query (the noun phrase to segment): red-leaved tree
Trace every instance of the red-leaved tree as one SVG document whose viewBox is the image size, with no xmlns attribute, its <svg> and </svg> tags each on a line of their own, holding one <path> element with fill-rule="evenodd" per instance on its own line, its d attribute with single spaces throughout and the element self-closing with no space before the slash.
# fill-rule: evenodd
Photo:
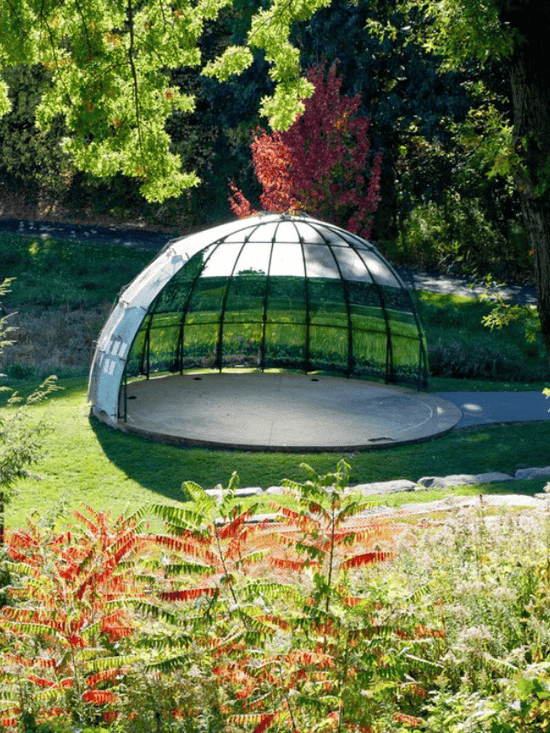
<svg viewBox="0 0 550 733">
<path fill-rule="evenodd" d="M 314 67 L 307 76 L 315 88 L 313 95 L 304 101 L 305 111 L 287 131 L 269 133 L 259 127 L 251 145 L 254 170 L 263 190 L 260 199 L 264 211 L 284 212 L 302 211 L 332 222 L 364 237 L 370 236 L 373 215 L 378 206 L 382 153 L 376 154 L 368 171 L 368 157 L 370 146 L 368 135 L 370 120 L 357 115 L 361 102 L 361 94 L 349 97 L 340 94 L 342 81 L 336 74 L 336 68 L 332 65 L 326 76 L 322 67 Z M 230 183 L 232 211 L 241 218 L 256 213 L 250 203 L 235 185 Z"/>
</svg>

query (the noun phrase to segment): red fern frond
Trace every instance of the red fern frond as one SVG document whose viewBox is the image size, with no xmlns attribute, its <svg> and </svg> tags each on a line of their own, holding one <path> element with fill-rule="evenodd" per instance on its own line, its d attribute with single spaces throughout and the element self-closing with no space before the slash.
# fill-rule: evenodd
<svg viewBox="0 0 550 733">
<path fill-rule="evenodd" d="M 298 663 L 306 665 L 314 665 L 319 668 L 332 667 L 334 666 L 334 660 L 332 656 L 319 652 L 314 652 L 307 650 L 296 650 L 291 652 L 290 652 L 287 658 L 290 663 Z"/>
<path fill-rule="evenodd" d="M 30 674 L 27 675 L 27 679 L 34 684 L 40 687 L 45 688 L 49 688 L 57 686 L 54 681 L 50 680 Z"/>
<path fill-rule="evenodd" d="M 18 717 L 5 717 L 0 719 L 0 725 L 7 728 L 12 726 L 16 726 L 18 722 Z M 13 708 L 13 710 L 17 715 L 21 712 L 20 708 Z"/>
<path fill-rule="evenodd" d="M 26 554 L 18 550 L 11 544 L 8 549 L 9 558 L 18 563 L 23 563 L 31 567 L 39 567 L 40 563 L 38 559 L 33 558 Z"/>
<path fill-rule="evenodd" d="M 274 567 L 293 571 L 300 572 L 304 567 L 304 561 L 296 561 L 283 558 L 273 557 L 270 558 L 270 562 Z"/>
<path fill-rule="evenodd" d="M 415 632 L 416 638 L 425 638 L 429 637 L 436 638 L 445 638 L 446 634 L 445 630 L 441 629 L 433 629 L 422 625 L 416 626 Z"/>
<path fill-rule="evenodd" d="M 259 713 L 232 715 L 230 720 L 237 725 L 249 727 L 251 725 L 256 724 L 253 733 L 261 733 L 266 730 L 269 726 L 278 716 L 279 712 L 274 713 Z"/>
<path fill-rule="evenodd" d="M 212 553 L 206 552 L 200 545 L 198 540 L 195 542 L 185 541 L 178 538 L 166 535 L 155 535 L 152 539 L 154 543 L 175 552 L 186 554 L 196 558 L 203 558 L 210 562 L 215 561 L 215 557 Z"/>
<path fill-rule="evenodd" d="M 264 621 L 272 624 L 284 630 L 288 630 L 290 627 L 289 623 L 282 617 L 266 614 L 258 617 L 260 621 Z"/>
<path fill-rule="evenodd" d="M 69 633 L 66 638 L 71 647 L 75 649 L 78 648 L 85 648 L 85 644 L 83 639 L 81 635 L 74 633 Z"/>
<path fill-rule="evenodd" d="M 342 602 L 347 606 L 350 607 L 354 607 L 358 605 L 364 599 L 359 597 L 352 597 L 349 596 L 342 598 Z"/>
<path fill-rule="evenodd" d="M 136 539 L 135 534 L 132 533 L 125 537 L 121 540 L 117 540 L 116 546 L 116 550 L 113 555 L 113 562 L 116 567 L 125 556 L 129 554 L 136 546 Z"/>
<path fill-rule="evenodd" d="M 25 667 L 33 666 L 42 669 L 56 668 L 56 663 L 54 659 L 38 657 L 23 657 L 22 656 L 6 653 L 2 656 L 5 662 L 10 662 L 13 664 Z"/>
<path fill-rule="evenodd" d="M 294 520 L 298 523 L 300 521 L 301 517 L 300 513 L 291 509 L 287 507 L 282 507 L 275 503 L 271 503 L 273 507 L 280 511 L 280 512 L 285 518 Z"/>
<path fill-rule="evenodd" d="M 196 588 L 185 590 L 163 592 L 159 594 L 163 600 L 174 601 L 182 600 L 183 601 L 192 600 L 204 596 L 214 596 L 218 589 L 211 587 L 205 587 L 203 588 Z"/>
<path fill-rule="evenodd" d="M 97 534 L 98 530 L 97 525 L 84 514 L 79 510 L 74 510 L 73 515 L 77 520 L 83 524 L 90 530 L 92 534 Z M 99 516 L 97 512 L 90 507 L 84 503 L 84 508 L 92 514 L 96 520 L 96 524 Z"/>
<path fill-rule="evenodd" d="M 82 700 L 85 702 L 97 704 L 104 704 L 113 703 L 118 701 L 118 695 L 110 691 L 100 690 L 88 690 L 82 694 Z"/>
<path fill-rule="evenodd" d="M 392 552 L 374 551 L 358 555 L 356 555 L 342 562 L 341 567 L 342 570 L 360 567 L 364 565 L 382 562 L 391 559 L 396 555 Z"/>
<path fill-rule="evenodd" d="M 410 715 L 397 712 L 393 716 L 394 721 L 397 722 L 404 723 L 412 727 L 417 727 L 423 724 L 423 719 Z"/>
<path fill-rule="evenodd" d="M 254 729 L 253 733 L 263 733 L 263 731 L 267 730 L 277 717 L 277 713 L 273 713 L 264 715 L 258 724 Z"/>
</svg>

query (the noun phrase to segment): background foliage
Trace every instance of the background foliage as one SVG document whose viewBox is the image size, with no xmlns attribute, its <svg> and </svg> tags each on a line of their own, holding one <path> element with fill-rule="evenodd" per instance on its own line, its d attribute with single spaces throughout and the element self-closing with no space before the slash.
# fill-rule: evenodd
<svg viewBox="0 0 550 733">
<path fill-rule="evenodd" d="M 381 198 L 371 234 L 392 257 L 436 269 L 466 271 L 482 275 L 490 271 L 504 278 L 530 277 L 532 266 L 516 194 L 504 166 L 500 166 L 500 176 L 487 177 L 504 145 L 502 137 L 510 112 L 510 88 L 498 57 L 490 64 L 444 65 L 436 47 L 427 48 L 419 33 L 432 23 L 423 6 L 382 0 L 359 3 L 337 0 L 305 20 L 295 16 L 289 24 L 291 43 L 300 50 L 301 70 L 305 76 L 314 66 L 335 64 L 343 95 L 361 95 L 360 116 L 370 119 L 369 135 L 373 150 L 382 152 Z M 193 95 L 193 108 L 172 109 L 165 120 L 171 154 L 178 154 L 201 179 L 201 186 L 167 198 L 158 204 L 144 202 L 138 190 L 141 183 L 122 169 L 107 180 L 102 177 L 106 171 L 77 171 L 77 156 L 57 144 L 72 133 L 60 116 L 52 117 L 48 133 L 36 123 L 37 104 L 51 83 L 52 69 L 14 65 L 3 72 L 10 87 L 11 112 L 0 122 L 0 200 L 15 190 L 24 200 L 42 199 L 41 215 L 107 215 L 182 229 L 218 220 L 230 214 L 227 186 L 229 179 L 252 201 L 260 194 L 253 173 L 250 144 L 259 121 L 260 100 L 274 93 L 277 80 L 269 77 L 270 53 L 256 55 L 250 67 L 238 75 L 224 73 L 222 80 L 200 74 L 201 66 L 173 63 L 163 79 L 176 98 Z M 228 48 L 241 48 L 248 36 L 254 13 L 264 12 L 256 2 L 239 1 L 204 20 L 198 47 L 204 68 Z"/>
</svg>

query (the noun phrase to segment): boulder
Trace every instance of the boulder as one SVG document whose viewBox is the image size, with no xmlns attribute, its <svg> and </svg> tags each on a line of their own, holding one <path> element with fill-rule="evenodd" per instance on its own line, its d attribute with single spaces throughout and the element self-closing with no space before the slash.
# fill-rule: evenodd
<svg viewBox="0 0 550 733">
<path fill-rule="evenodd" d="M 411 491 L 415 491 L 420 487 L 415 483 L 408 480 L 401 479 L 401 480 L 367 483 L 349 487 L 349 492 L 358 492 L 364 495 L 376 495 L 393 493 Z"/>
<path fill-rule="evenodd" d="M 522 469 L 518 469 L 515 473 L 515 479 L 531 479 L 541 477 L 550 476 L 550 466 L 545 467 L 537 467 Z"/>
<path fill-rule="evenodd" d="M 507 474 L 498 472 L 489 472 L 480 474 L 460 474 L 450 475 L 443 477 L 432 476 L 419 479 L 418 483 L 426 488 L 439 489 L 447 488 L 453 486 L 470 485 L 488 483 L 512 480 L 513 477 Z"/>
</svg>

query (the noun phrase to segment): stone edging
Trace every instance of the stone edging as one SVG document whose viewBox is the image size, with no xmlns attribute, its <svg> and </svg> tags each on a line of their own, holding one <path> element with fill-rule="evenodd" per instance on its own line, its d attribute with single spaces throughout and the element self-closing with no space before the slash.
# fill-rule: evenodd
<svg viewBox="0 0 550 733">
<path fill-rule="evenodd" d="M 366 496 L 375 496 L 408 491 L 421 491 L 427 489 L 443 489 L 452 487 L 546 477 L 550 478 L 550 466 L 518 469 L 513 476 L 498 472 L 491 472 L 479 474 L 456 474 L 443 477 L 430 476 L 421 478 L 416 482 L 404 479 L 389 481 L 360 484 L 350 487 L 350 491 L 357 491 Z M 540 493 L 533 496 L 512 494 L 508 495 L 456 496 L 450 496 L 428 503 L 415 503 L 403 505 L 399 508 L 383 507 L 374 507 L 368 514 L 398 515 L 405 513 L 421 514 L 436 511 L 449 511 L 479 505 L 480 499 L 486 507 L 501 506 L 546 509 L 549 505 L 550 493 Z M 244 497 L 262 494 L 281 494 L 285 489 L 280 486 L 272 486 L 265 490 L 259 487 L 238 488 L 235 492 L 236 497 Z M 214 489 L 207 490 L 207 494 L 218 497 L 223 490 L 220 484 Z"/>
</svg>

